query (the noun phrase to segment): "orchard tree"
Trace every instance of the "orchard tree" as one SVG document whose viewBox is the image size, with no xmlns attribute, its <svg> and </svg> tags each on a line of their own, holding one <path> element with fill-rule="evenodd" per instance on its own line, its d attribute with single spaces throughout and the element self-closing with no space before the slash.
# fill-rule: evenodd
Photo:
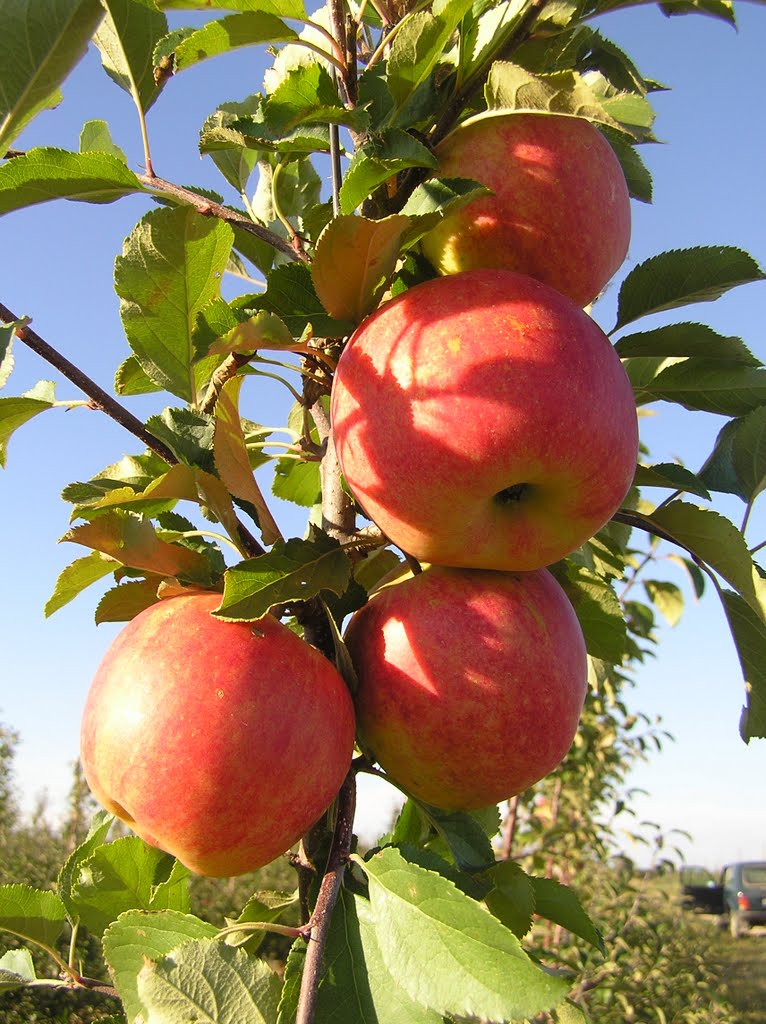
<svg viewBox="0 0 766 1024">
<path fill-rule="evenodd" d="M 109 415 L 131 435 L 136 451 L 64 490 L 74 523 L 64 539 L 87 550 L 62 572 L 45 610 L 51 615 L 90 586 L 107 582 L 95 621 L 127 623 L 98 669 L 82 719 L 83 773 L 104 809 L 61 868 L 55 892 L 18 882 L 0 887 L 0 929 L 50 955 L 59 978 L 39 978 L 28 950 L 12 948 L 0 961 L 3 991 L 50 984 L 113 995 L 129 1024 L 322 1024 L 586 1019 L 589 995 L 607 975 L 583 973 L 609 950 L 572 884 L 609 855 L 609 814 L 619 807 L 626 769 L 659 734 L 627 709 L 626 679 L 654 639 L 654 612 L 676 616 L 681 589 L 649 575 L 661 541 L 699 594 L 707 584 L 719 595 L 746 679 L 742 739 L 766 736 L 764 576 L 744 531 L 766 475 L 764 367 L 743 342 L 690 319 L 637 331 L 641 318 L 706 301 L 765 276 L 747 252 L 719 244 L 660 253 L 631 270 L 619 289 L 616 322 L 607 336 L 589 312 L 628 252 L 631 202 L 651 202 L 652 182 L 640 148 L 653 140 L 651 94 L 661 88 L 591 22 L 620 3 L 544 0 L 329 3 L 309 12 L 300 0 L 7 0 L 0 9 L 6 52 L 0 75 L 0 214 L 59 199 L 99 204 L 141 195 L 147 209 L 116 256 L 114 281 L 129 354 L 115 352 L 115 389 L 107 392 L 32 327 L 31 312 L 0 305 L 0 385 L 12 381 L 12 346 L 26 345 L 77 391 L 62 401 Z M 173 79 L 203 61 L 248 46 L 274 56 L 262 89 L 210 110 L 198 146 L 221 173 L 221 195 L 160 176 L 145 118 L 154 102 L 173 104 Z M 108 77 L 134 100 L 144 151 L 125 155 L 99 119 L 83 124 L 79 151 L 15 148 L 22 129 L 50 106 L 92 40 Z M 726 418 L 713 450 L 699 473 L 679 463 L 654 463 L 638 439 L 637 408 L 661 400 Z M 190 914 L 189 872 L 228 878 L 288 855 L 295 870 L 295 891 L 257 892 L 219 928 Z M 364 856 L 353 833 L 358 774 L 387 778 L 407 799 L 393 828 Z M 24 395 L 0 397 L 0 459 L 14 430 L 62 402 L 46 379 Z M 284 536 L 263 482 L 306 512 L 303 536 Z M 257 423 L 260 390 L 276 378 L 285 388 L 284 427 Z M 734 23 L 728 0 L 670 0 L 665 14 L 704 14 Z M 104 976 L 83 975 L 76 950 L 81 928 L 102 941 Z M 741 530 L 715 509 L 717 495 L 737 495 L 746 507 Z M 266 931 L 291 944 L 283 961 L 262 955 Z M 140 420 L 132 399 L 154 394 L 159 412 Z M 579 945 L 559 956 L 550 936 L 567 932 Z M 207 11 L 191 28 L 169 7 Z M 227 272 L 244 284 L 233 300 L 220 287 Z M 109 839 L 115 815 L 135 833 Z"/>
</svg>

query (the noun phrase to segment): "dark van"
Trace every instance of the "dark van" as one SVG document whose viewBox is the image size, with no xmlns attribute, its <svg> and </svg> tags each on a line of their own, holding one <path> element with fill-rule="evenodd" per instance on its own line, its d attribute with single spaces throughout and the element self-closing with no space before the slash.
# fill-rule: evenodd
<svg viewBox="0 0 766 1024">
<path fill-rule="evenodd" d="M 729 864 L 724 867 L 718 882 L 704 868 L 686 867 L 681 870 L 682 902 L 686 907 L 700 912 L 720 915 L 724 924 L 728 925 L 732 937 L 739 938 L 753 925 L 766 925 L 766 861 L 748 861 Z"/>
</svg>

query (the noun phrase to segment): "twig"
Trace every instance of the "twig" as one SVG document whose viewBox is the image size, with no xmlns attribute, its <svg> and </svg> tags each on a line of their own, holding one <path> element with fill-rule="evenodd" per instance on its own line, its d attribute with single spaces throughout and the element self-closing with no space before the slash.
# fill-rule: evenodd
<svg viewBox="0 0 766 1024">
<path fill-rule="evenodd" d="M 138 180 L 149 189 L 166 194 L 193 207 L 202 215 L 216 217 L 251 233 L 294 260 L 308 262 L 308 256 L 300 250 L 296 250 L 290 243 L 275 233 L 253 221 L 244 214 L 228 208 L 193 191 L 155 176 L 137 174 Z"/>
<path fill-rule="evenodd" d="M 41 338 L 32 328 L 27 324 L 17 328 L 15 333 L 19 340 L 55 368 L 67 379 L 88 396 L 93 407 L 98 409 L 108 415 L 136 437 L 148 448 L 170 465 L 175 465 L 178 461 L 172 450 L 148 432 L 144 424 L 65 357 Z M 20 320 L 4 305 L 0 302 L 0 319 L 7 324 Z"/>
<path fill-rule="evenodd" d="M 356 798 L 355 772 L 350 771 L 338 795 L 336 825 L 328 861 L 311 919 L 295 1024 L 313 1024 L 324 955 L 332 913 L 339 897 L 344 874 L 351 848 Z"/>
</svg>

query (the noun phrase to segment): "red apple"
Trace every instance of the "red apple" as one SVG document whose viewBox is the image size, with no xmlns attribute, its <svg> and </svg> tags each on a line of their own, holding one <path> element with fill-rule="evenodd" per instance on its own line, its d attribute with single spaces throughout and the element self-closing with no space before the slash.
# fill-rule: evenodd
<svg viewBox="0 0 766 1024">
<path fill-rule="evenodd" d="M 592 123 L 575 117 L 537 113 L 482 115 L 458 128 L 436 148 L 440 176 L 473 178 L 494 191 L 449 215 L 422 240 L 423 251 L 442 275 L 471 269 L 495 267 L 526 273 L 552 286 L 584 307 L 598 295 L 626 258 L 630 237 L 630 201 L 623 170 L 609 143 Z"/>
<path fill-rule="evenodd" d="M 196 593 L 163 600 L 143 611 L 121 631 L 102 660 L 88 695 L 82 724 L 81 751 L 85 775 L 95 798 L 145 840 L 171 853 L 194 872 L 214 876 L 237 875 L 267 864 L 290 847 L 319 818 L 335 796 L 348 770 L 354 743 L 354 719 L 351 698 L 339 673 L 322 655 L 270 615 L 252 623 L 224 622 L 209 614 L 220 604 L 220 595 Z"/>
<path fill-rule="evenodd" d="M 571 300 L 530 277 L 503 270 L 481 270 L 440 278 L 415 286 L 383 306 L 358 327 L 338 362 L 331 405 L 335 445 L 346 480 L 363 509 L 395 544 L 421 560 L 442 565 L 527 571 L 548 565 L 571 553 L 604 525 L 619 507 L 633 479 L 637 456 L 637 417 L 631 386 L 615 350 L 601 329 Z"/>
<path fill-rule="evenodd" d="M 446 810 L 475 809 L 496 803 L 522 791 L 552 771 L 562 761 L 574 738 L 586 691 L 587 665 L 585 647 L 580 625 L 563 590 L 547 570 L 518 574 L 434 567 L 399 584 L 382 588 L 352 619 L 345 635 L 360 682 L 355 699 L 360 740 L 387 773 L 411 795 Z"/>
</svg>

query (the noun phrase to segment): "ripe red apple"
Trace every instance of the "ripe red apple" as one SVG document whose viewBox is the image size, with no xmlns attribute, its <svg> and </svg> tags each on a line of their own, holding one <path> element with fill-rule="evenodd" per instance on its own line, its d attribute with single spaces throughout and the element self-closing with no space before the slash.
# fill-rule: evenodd
<svg viewBox="0 0 766 1024">
<path fill-rule="evenodd" d="M 586 691 L 587 665 L 581 626 L 563 590 L 546 569 L 524 574 L 434 567 L 401 583 L 382 588 L 352 619 L 345 635 L 360 682 L 355 699 L 360 740 L 390 777 L 416 798 L 447 810 L 469 810 L 491 805 L 524 790 L 554 769 L 562 761 L 574 738 Z"/>
<path fill-rule="evenodd" d="M 192 871 L 213 876 L 237 875 L 260 867 L 286 851 L 319 818 L 335 796 L 348 770 L 354 744 L 354 709 L 344 681 L 329 661 L 270 615 L 251 623 L 224 622 L 209 614 L 220 604 L 220 595 L 196 593 L 163 600 L 143 611 L 121 631 L 102 660 L 88 695 L 82 724 L 81 753 L 86 779 L 96 799 L 147 841 L 173 854 Z"/>
<path fill-rule="evenodd" d="M 630 201 L 623 170 L 609 143 L 592 123 L 575 117 L 537 113 L 482 115 L 459 127 L 436 148 L 440 176 L 473 178 L 494 191 L 449 215 L 421 241 L 425 254 L 442 275 L 489 266 L 524 272 L 552 286 L 584 307 L 598 295 L 626 258 L 630 237 Z"/>
<path fill-rule="evenodd" d="M 637 456 L 637 416 L 630 382 L 606 334 L 576 304 L 540 281 L 505 270 L 481 270 L 436 279 L 415 286 L 383 306 L 358 327 L 338 362 L 331 405 L 335 445 L 346 480 L 361 506 L 396 545 L 423 561 L 445 565 L 527 571 L 548 565 L 571 553 L 604 525 L 619 507 L 633 479 Z"/>
</svg>

